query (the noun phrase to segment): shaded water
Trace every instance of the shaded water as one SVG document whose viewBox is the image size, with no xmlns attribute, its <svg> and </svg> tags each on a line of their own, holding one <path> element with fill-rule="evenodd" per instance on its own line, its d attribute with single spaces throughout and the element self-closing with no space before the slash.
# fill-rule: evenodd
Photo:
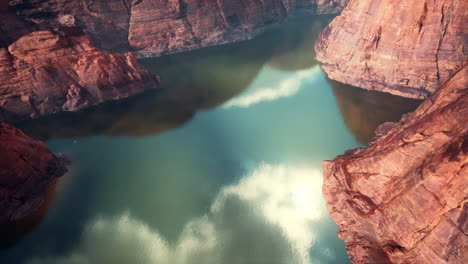
<svg viewBox="0 0 468 264">
<path fill-rule="evenodd" d="M 156 59 L 145 60 L 141 63 L 161 76 L 162 90 L 145 93 L 123 101 L 109 103 L 76 113 L 62 114 L 18 124 L 28 135 L 44 140 L 53 152 L 67 154 L 73 161 L 69 174 L 60 179 L 47 205 L 27 221 L 10 225 L 7 246 L 0 250 L 1 263 L 116 263 L 207 264 L 348 263 L 343 242 L 336 237 L 337 228 L 328 215 L 321 192 L 322 176 L 321 162 L 366 143 L 376 123 L 398 118 L 403 112 L 415 107 L 416 102 L 400 100 L 385 94 L 374 94 L 359 90 L 362 96 L 353 97 L 352 87 L 331 86 L 313 57 L 313 45 L 318 34 L 330 18 L 300 18 L 251 41 Z M 368 118 L 369 110 L 379 106 L 381 101 L 390 106 Z M 363 101 L 358 98 L 371 98 Z"/>
</svg>

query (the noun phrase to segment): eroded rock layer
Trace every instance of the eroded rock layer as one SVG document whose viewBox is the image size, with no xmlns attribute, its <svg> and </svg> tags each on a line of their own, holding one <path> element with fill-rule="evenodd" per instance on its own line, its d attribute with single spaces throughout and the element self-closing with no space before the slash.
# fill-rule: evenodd
<svg viewBox="0 0 468 264">
<path fill-rule="evenodd" d="M 330 78 L 345 83 L 371 90 L 377 90 L 412 98 L 425 99 L 452 76 L 468 59 L 468 50 L 464 46 L 468 38 L 466 28 L 468 21 L 468 2 L 463 0 L 446 1 L 442 0 L 426 0 L 422 1 L 404 0 L 375 0 L 371 1 L 351 0 L 341 15 L 335 19 L 323 32 L 315 46 L 318 60 L 322 62 L 322 66 Z"/>
<path fill-rule="evenodd" d="M 0 48 L 0 121 L 14 121 L 31 118 L 63 111 L 76 111 L 109 100 L 124 98 L 147 89 L 156 88 L 158 84 L 156 77 L 139 66 L 134 55 L 130 54 L 111 54 L 93 47 L 85 34 L 79 28 L 68 28 L 64 31 L 36 31 L 20 38 L 6 49 Z"/>
<path fill-rule="evenodd" d="M 353 263 L 465 263 L 468 256 L 467 235 L 468 227 L 467 215 L 468 179 L 468 68 L 466 66 L 414 112 L 404 117 L 398 124 L 385 123 L 377 129 L 378 138 L 369 148 L 351 150 L 331 161 L 323 162 L 325 176 L 323 190 L 329 212 L 340 228 L 339 237 L 345 241 L 350 259 Z"/>
<path fill-rule="evenodd" d="M 123 0 L 97 1 L 91 0 L 69 1 L 65 4 L 59 0 L 15 0 L 9 2 L 22 17 L 44 29 L 62 26 L 78 26 L 87 32 L 98 47 L 114 51 L 133 50 L 140 56 L 154 56 L 196 49 L 203 47 L 248 39 L 265 29 L 269 25 L 283 21 L 291 15 L 301 12 L 306 12 L 314 14 L 327 14 L 340 12 L 346 5 L 349 0 L 219 0 Z"/>
<path fill-rule="evenodd" d="M 22 218 L 30 214 L 40 207 L 44 200 L 47 188 L 56 178 L 61 176 L 67 171 L 66 167 L 67 163 L 65 159 L 56 157 L 48 151 L 44 143 L 31 139 L 19 130 L 5 123 L 0 123 L 0 223 L 17 220 Z"/>
</svg>

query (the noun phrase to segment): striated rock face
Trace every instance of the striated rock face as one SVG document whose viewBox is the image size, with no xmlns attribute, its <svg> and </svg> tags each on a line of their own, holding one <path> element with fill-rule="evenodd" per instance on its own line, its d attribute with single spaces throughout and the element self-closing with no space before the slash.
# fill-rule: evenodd
<svg viewBox="0 0 468 264">
<path fill-rule="evenodd" d="M 30 22 L 40 29 L 45 30 L 66 26 L 78 26 L 88 33 L 94 45 L 100 48 L 115 51 L 128 50 L 127 36 L 128 36 L 129 7 L 131 0 L 86 0 L 74 1 L 52 0 L 13 0 L 8 2 L 22 18 Z"/>
<path fill-rule="evenodd" d="M 47 188 L 56 178 L 61 176 L 67 171 L 66 167 L 67 161 L 62 158 L 58 158 L 48 151 L 45 145 L 41 142 L 33 140 L 17 129 L 5 123 L 0 123 L 0 223 L 17 220 L 29 215 L 35 211 L 43 203 Z"/>
<path fill-rule="evenodd" d="M 114 136 L 134 136 L 153 135 L 179 126 L 190 120 L 199 111 L 218 107 L 246 89 L 261 69 L 266 63 L 279 69 L 290 70 L 306 69 L 318 64 L 309 55 L 315 39 L 326 25 L 327 20 L 322 17 L 301 16 L 293 19 L 290 23 L 275 28 L 252 40 L 207 48 L 189 52 L 154 58 L 140 59 L 139 63 L 152 72 L 160 76 L 160 89 L 145 92 L 127 99 L 106 103 L 80 111 L 61 113 L 14 124 L 27 134 L 35 139 L 46 140 L 53 138 L 64 138 L 88 136 L 103 134 Z"/>
<path fill-rule="evenodd" d="M 45 29 L 61 26 L 78 26 L 86 31 L 91 37 L 93 43 L 99 47 L 114 51 L 135 50 L 138 55 L 143 57 L 154 56 L 196 49 L 203 47 L 248 39 L 262 31 L 269 25 L 283 21 L 291 15 L 301 12 L 306 12 L 316 14 L 338 13 L 344 8 L 349 0 L 198 0 L 121 0 L 99 1 L 90 0 L 76 1 L 70 1 L 65 6 L 61 0 L 14 0 L 9 2 L 22 17 Z"/>
<path fill-rule="evenodd" d="M 132 4 L 129 31 L 129 42 L 131 47 L 139 51 L 141 56 L 151 56 L 183 51 L 211 45 L 219 44 L 248 39 L 263 31 L 268 25 L 283 21 L 289 16 L 299 11 L 308 11 L 312 13 L 338 13 L 347 1 L 322 1 L 302 0 L 294 1 L 268 0 L 264 1 L 238 0 L 203 0 L 165 1 L 143 0 L 136 4 Z M 161 10 L 156 16 L 154 10 Z"/>
<path fill-rule="evenodd" d="M 372 1 L 352 0 L 341 15 L 335 19 L 323 32 L 315 46 L 318 60 L 323 63 L 322 67 L 331 79 L 363 88 L 388 92 L 393 94 L 412 98 L 425 99 L 452 76 L 468 59 L 468 50 L 464 46 L 468 37 L 466 29 L 468 22 L 468 2 L 463 0 L 446 1 L 442 0 L 425 0 L 421 1 L 405 0 L 376 0 Z"/>
<path fill-rule="evenodd" d="M 468 188 L 468 78 L 468 67 L 465 67 L 414 112 L 404 117 L 398 124 L 385 123 L 376 131 L 380 137 L 372 143 L 370 148 L 351 150 L 333 160 L 324 162 L 325 176 L 323 189 L 329 212 L 341 231 L 339 235 L 345 242 L 352 263 L 466 263 L 468 248 L 467 244 Z"/>
<path fill-rule="evenodd" d="M 28 118 L 33 118 L 62 111 L 74 111 L 94 105 L 109 100 L 124 98 L 147 89 L 155 88 L 158 84 L 156 77 L 139 66 L 134 55 L 130 54 L 111 54 L 105 51 L 94 48 L 87 37 L 77 28 L 68 28 L 64 31 L 37 31 L 20 38 L 6 49 L 0 49 L 0 121 L 15 121 Z"/>
</svg>

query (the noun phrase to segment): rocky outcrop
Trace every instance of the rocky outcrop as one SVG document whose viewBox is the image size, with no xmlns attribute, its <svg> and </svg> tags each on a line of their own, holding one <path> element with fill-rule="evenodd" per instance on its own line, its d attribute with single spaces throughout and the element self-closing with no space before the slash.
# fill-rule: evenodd
<svg viewBox="0 0 468 264">
<path fill-rule="evenodd" d="M 14 121 L 29 118 L 33 118 L 62 111 L 76 111 L 109 100 L 124 98 L 147 89 L 155 88 L 158 84 L 156 77 L 139 66 L 134 55 L 130 54 L 111 54 L 93 47 L 87 37 L 80 29 L 71 27 L 60 31 L 37 31 L 20 38 L 6 49 L 0 49 L 0 121 Z"/>
<path fill-rule="evenodd" d="M 31 137 L 42 140 L 100 135 L 121 136 L 134 136 L 153 135 L 180 126 L 192 118 L 199 111 L 218 107 L 246 89 L 266 63 L 279 69 L 288 70 L 308 69 L 317 64 L 309 55 L 314 40 L 326 25 L 322 17 L 307 17 L 296 17 L 289 23 L 262 34 L 257 38 L 247 41 L 212 47 L 174 55 L 138 60 L 141 65 L 160 76 L 160 89 L 143 93 L 124 100 L 110 102 L 76 112 L 67 112 L 14 124 Z"/>
<path fill-rule="evenodd" d="M 467 60 L 468 52 L 465 46 L 467 37 L 466 26 L 468 22 L 468 2 L 463 0 L 446 1 L 442 0 L 426 0 L 422 1 L 402 0 L 377 0 L 371 1 L 351 0 L 341 15 L 335 19 L 323 32 L 315 46 L 318 60 L 322 62 L 322 67 L 331 79 L 363 88 L 388 92 L 393 94 L 412 98 L 425 99 L 452 76 Z"/>
<path fill-rule="evenodd" d="M 467 245 L 468 189 L 468 78 L 468 67 L 465 67 L 414 112 L 404 117 L 398 124 L 385 123 L 378 128 L 377 133 L 380 137 L 368 148 L 351 150 L 331 161 L 323 162 L 325 176 L 323 188 L 329 212 L 340 228 L 339 237 L 345 241 L 350 259 L 353 263 L 466 263 L 468 249 Z"/>
<path fill-rule="evenodd" d="M 19 130 L 5 123 L 0 123 L 0 223 L 17 220 L 27 216 L 32 213 L 42 205 L 48 187 L 56 178 L 61 176 L 67 171 L 66 166 L 68 162 L 65 159 L 57 157 L 48 151 L 44 143 L 31 139 Z"/>
<path fill-rule="evenodd" d="M 243 40 L 251 38 L 272 24 L 281 22 L 291 15 L 303 12 L 316 14 L 337 13 L 343 9 L 349 0 L 241 0 L 140 0 L 136 1 L 126 0 L 94 1 L 89 0 L 71 1 L 65 5 L 59 0 L 14 0 L 9 2 L 22 17 L 44 29 L 48 29 L 61 26 L 77 26 L 85 30 L 91 37 L 93 43 L 99 47 L 113 51 L 134 50 L 136 54 L 143 57 L 154 56 L 190 50 L 208 46 Z"/>
</svg>

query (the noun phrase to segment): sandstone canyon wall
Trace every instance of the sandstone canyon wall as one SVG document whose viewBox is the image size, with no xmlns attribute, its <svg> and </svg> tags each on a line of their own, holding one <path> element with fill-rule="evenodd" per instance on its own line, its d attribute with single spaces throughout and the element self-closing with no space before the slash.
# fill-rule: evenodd
<svg viewBox="0 0 468 264">
<path fill-rule="evenodd" d="M 315 46 L 318 60 L 322 62 L 322 66 L 330 78 L 345 83 L 371 90 L 377 90 L 412 98 L 425 99 L 453 75 L 468 60 L 468 51 L 465 46 L 468 40 L 468 1 L 462 0 L 445 1 L 441 0 L 425 0 L 421 1 L 405 0 L 351 0 L 346 8 L 323 32 Z"/>
<path fill-rule="evenodd" d="M 256 1 L 218 0 L 142 0 L 134 1 L 126 0 L 94 1 L 89 0 L 73 1 L 51 0 L 14 0 L 0 3 L 0 19 L 7 22 L 0 25 L 0 74 L 0 121 L 16 121 L 64 111 L 75 111 L 110 100 L 123 98 L 159 86 L 156 77 L 139 66 L 133 54 L 142 57 L 159 55 L 195 49 L 202 47 L 247 39 L 252 37 L 272 24 L 283 21 L 291 15 L 302 12 L 315 13 L 335 13 L 340 11 L 349 0 L 278 0 Z M 132 54 L 111 54 L 107 51 L 114 52 L 132 51 Z"/>
<path fill-rule="evenodd" d="M 289 16 L 304 12 L 312 14 L 324 14 L 339 13 L 346 5 L 349 0 L 173 0 L 127 0 L 93 1 L 89 0 L 73 1 L 51 0 L 46 1 L 38 0 L 15 0 L 10 2 L 13 8 L 26 20 L 43 30 L 65 26 L 77 26 L 85 30 L 90 36 L 93 44 L 101 48 L 119 52 L 133 50 L 140 57 L 151 57 L 195 49 L 208 46 L 243 40 L 251 38 L 272 24 L 284 21 Z"/>
<path fill-rule="evenodd" d="M 37 209 L 43 202 L 48 187 L 56 178 L 61 176 L 67 171 L 66 166 L 68 162 L 65 159 L 57 157 L 48 151 L 44 143 L 31 139 L 19 130 L 5 123 L 0 123 L 0 223 L 17 220 L 29 215 Z"/>
<path fill-rule="evenodd" d="M 133 54 L 113 54 L 93 47 L 85 34 L 79 28 L 67 28 L 63 31 L 36 31 L 20 38 L 7 48 L 0 48 L 0 121 L 14 121 L 31 118 L 63 111 L 73 111 L 84 108 L 109 100 L 124 98 L 147 89 L 157 88 L 158 84 L 157 78 L 148 71 L 139 66 Z"/>
<path fill-rule="evenodd" d="M 377 129 L 378 138 L 366 149 L 351 150 L 331 161 L 324 161 L 325 175 L 323 189 L 329 212 L 340 228 L 339 236 L 345 241 L 350 260 L 354 263 L 465 263 L 468 258 L 467 233 L 468 208 L 467 204 L 468 190 L 468 66 L 461 70 L 414 112 L 406 116 L 398 123 L 385 123 Z"/>
</svg>

